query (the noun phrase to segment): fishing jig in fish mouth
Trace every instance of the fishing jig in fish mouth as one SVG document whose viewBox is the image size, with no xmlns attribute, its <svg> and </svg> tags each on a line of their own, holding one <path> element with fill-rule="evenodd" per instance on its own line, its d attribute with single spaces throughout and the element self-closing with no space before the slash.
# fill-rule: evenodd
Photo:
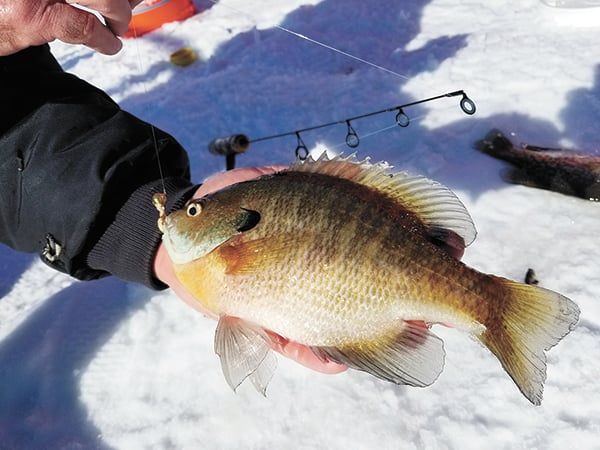
<svg viewBox="0 0 600 450">
<path fill-rule="evenodd" d="M 325 157 L 295 162 L 285 171 L 230 186 L 204 197 L 200 215 L 196 199 L 183 209 L 165 215 L 165 196 L 154 195 L 165 247 L 174 263 L 173 269 L 178 279 L 202 306 L 219 317 L 214 346 L 227 381 L 234 390 L 247 378 L 263 395 L 276 367 L 270 335 L 277 335 L 310 348 L 318 356 L 370 374 L 393 383 L 421 387 L 432 385 L 443 369 L 445 354 L 443 343 L 431 330 L 430 324 L 448 324 L 475 337 L 494 354 L 525 397 L 535 405 L 540 405 L 546 373 L 546 353 L 576 326 L 580 309 L 570 299 L 550 290 L 478 272 L 454 257 L 475 239 L 476 230 L 465 207 L 452 191 L 435 181 L 401 172 L 391 173 L 389 165 L 340 156 L 330 160 Z"/>
<path fill-rule="evenodd" d="M 165 223 L 166 213 L 165 209 L 166 207 L 166 193 L 155 193 L 152 197 L 152 202 L 155 207 L 159 213 L 159 217 L 157 223 L 159 230 L 163 233 L 165 232 L 164 223 Z"/>
</svg>

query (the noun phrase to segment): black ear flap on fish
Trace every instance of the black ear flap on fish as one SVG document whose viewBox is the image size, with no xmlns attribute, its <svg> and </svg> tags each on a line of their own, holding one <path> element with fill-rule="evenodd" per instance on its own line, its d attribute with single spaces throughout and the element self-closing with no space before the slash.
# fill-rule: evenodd
<svg viewBox="0 0 600 450">
<path fill-rule="evenodd" d="M 368 373 L 387 381 L 402 385 L 408 385 L 416 387 L 425 387 L 432 384 L 443 370 L 445 355 L 442 341 L 426 327 L 409 322 L 402 322 L 402 326 L 399 332 L 392 333 L 385 337 L 372 342 L 336 347 L 311 347 L 315 354 Z"/>
<path fill-rule="evenodd" d="M 237 229 L 238 232 L 245 232 L 250 230 L 256 226 L 261 220 L 261 216 L 258 211 L 242 208 L 243 212 L 243 217 L 241 223 Z"/>
</svg>

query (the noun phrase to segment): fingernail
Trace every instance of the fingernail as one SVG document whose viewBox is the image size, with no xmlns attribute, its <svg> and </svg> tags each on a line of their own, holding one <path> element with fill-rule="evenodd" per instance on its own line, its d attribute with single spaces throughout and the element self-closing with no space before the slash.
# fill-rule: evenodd
<svg viewBox="0 0 600 450">
<path fill-rule="evenodd" d="M 111 40 L 110 44 L 107 45 L 102 48 L 98 49 L 95 50 L 97 50 L 101 53 L 108 55 L 114 55 L 119 52 L 122 48 L 123 46 L 123 42 L 119 39 L 115 37 L 115 39 Z"/>
</svg>

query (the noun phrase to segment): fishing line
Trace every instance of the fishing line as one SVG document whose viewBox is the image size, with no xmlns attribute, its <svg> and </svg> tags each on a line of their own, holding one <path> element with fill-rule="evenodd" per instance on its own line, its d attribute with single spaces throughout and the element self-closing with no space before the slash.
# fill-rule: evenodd
<svg viewBox="0 0 600 450">
<path fill-rule="evenodd" d="M 368 65 L 403 79 L 409 82 L 409 77 L 398 73 L 387 68 L 356 56 L 316 40 L 307 36 L 286 28 L 282 26 L 276 25 L 276 28 L 320 46 L 350 58 Z"/>
<path fill-rule="evenodd" d="M 366 139 L 384 132 L 388 131 L 397 127 L 398 125 L 394 124 L 378 129 L 365 133 L 361 133 L 361 139 Z M 327 145 L 323 144 L 324 147 L 328 150 L 338 149 L 345 146 L 349 146 L 348 145 L 347 139 L 336 143 Z"/>
<path fill-rule="evenodd" d="M 337 53 L 388 73 L 404 80 L 409 81 L 409 77 L 396 72 L 383 66 L 377 64 L 349 53 L 305 35 L 280 25 L 274 25 L 274 28 L 278 29 L 299 38 Z M 221 5 L 237 13 L 241 13 L 250 19 L 253 23 L 257 23 L 256 17 L 246 11 L 224 4 Z M 207 0 L 215 5 L 220 2 L 217 0 Z"/>
<path fill-rule="evenodd" d="M 159 174 L 161 182 L 163 194 L 167 195 L 166 194 L 166 189 L 162 165 L 161 163 L 155 127 L 152 123 L 147 123 L 150 127 L 152 140 L 157 161 Z M 135 23 L 133 21 L 131 22 L 137 57 L 138 70 L 141 74 L 143 72 L 142 61 L 141 55 L 140 46 L 138 39 L 137 30 Z M 140 82 L 143 90 L 146 95 L 148 95 L 149 91 L 143 77 Z"/>
<path fill-rule="evenodd" d="M 166 195 L 166 190 L 161 162 L 160 161 L 158 146 L 155 128 L 152 124 L 149 123 L 152 140 L 158 164 L 159 174 L 161 181 L 163 191 Z M 92 14 L 107 28 L 112 31 L 108 23 L 100 12 L 88 7 L 75 3 L 69 5 Z M 141 74 L 143 68 L 141 64 L 141 54 L 138 39 L 137 31 L 134 21 L 131 22 L 137 57 L 138 70 Z M 146 95 L 150 92 L 142 78 L 141 84 L 143 90 Z"/>
<path fill-rule="evenodd" d="M 158 164 L 159 175 L 160 177 L 163 191 L 166 195 L 166 190 L 161 162 L 160 161 L 157 139 L 154 125 L 149 123 L 151 134 L 153 144 Z M 99 11 L 97 11 L 89 7 L 84 6 L 77 3 L 73 3 L 69 5 L 92 14 L 107 28 L 112 31 L 109 24 Z M 142 73 L 143 69 L 141 62 L 142 61 L 140 48 L 139 46 L 137 30 L 134 22 L 131 21 L 133 36 L 135 43 L 135 47 L 137 55 L 138 72 Z M 148 95 L 149 91 L 143 79 L 140 81 L 144 94 Z"/>
</svg>

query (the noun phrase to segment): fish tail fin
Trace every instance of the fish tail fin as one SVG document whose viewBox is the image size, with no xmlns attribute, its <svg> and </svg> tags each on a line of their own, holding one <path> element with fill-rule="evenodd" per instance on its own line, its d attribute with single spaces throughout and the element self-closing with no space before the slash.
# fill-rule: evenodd
<svg viewBox="0 0 600 450">
<path fill-rule="evenodd" d="M 579 307 L 569 299 L 557 293 L 540 287 L 523 284 L 500 278 L 496 277 L 507 291 L 503 308 L 486 323 L 486 329 L 479 338 L 490 349 L 516 384 L 525 397 L 535 405 L 541 405 L 543 388 L 546 377 L 546 357 L 545 352 L 554 346 L 574 328 L 579 316 Z"/>
</svg>

